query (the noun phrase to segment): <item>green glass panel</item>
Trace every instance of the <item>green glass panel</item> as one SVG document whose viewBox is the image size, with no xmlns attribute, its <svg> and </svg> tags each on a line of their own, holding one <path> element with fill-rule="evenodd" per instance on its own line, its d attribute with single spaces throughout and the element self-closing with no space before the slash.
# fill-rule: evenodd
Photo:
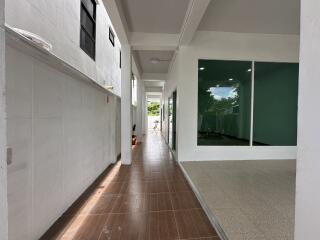
<svg viewBox="0 0 320 240">
<path fill-rule="evenodd" d="M 295 146 L 297 142 L 297 113 L 298 91 L 298 85 L 299 65 L 296 63 L 279 63 L 255 62 L 254 107 L 253 127 L 253 145 L 287 146 Z"/>
<path fill-rule="evenodd" d="M 212 145 L 221 146 L 244 145 L 250 145 L 250 140 L 251 82 L 251 67 L 252 63 L 248 61 L 232 61 L 210 60 L 199 60 L 198 65 L 198 145 Z"/>
</svg>

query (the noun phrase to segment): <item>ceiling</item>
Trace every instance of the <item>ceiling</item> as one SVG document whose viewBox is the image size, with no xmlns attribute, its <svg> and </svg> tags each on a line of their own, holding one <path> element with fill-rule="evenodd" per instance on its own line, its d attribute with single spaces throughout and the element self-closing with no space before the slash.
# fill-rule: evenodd
<svg viewBox="0 0 320 240">
<path fill-rule="evenodd" d="M 145 76 L 152 74 L 160 74 L 164 75 L 168 73 L 170 62 L 173 58 L 175 49 L 176 51 L 182 45 L 188 45 L 191 41 L 196 31 L 214 31 L 271 34 L 299 34 L 300 30 L 300 0 L 112 0 L 119 10 L 120 8 L 121 22 L 124 19 L 126 23 L 125 31 L 130 37 L 129 41 L 132 46 L 134 58 L 142 77 L 144 75 L 145 86 L 153 91 L 155 89 L 161 89 L 164 83 L 165 77 L 160 79 Z M 149 60 L 155 58 L 168 61 L 161 61 L 155 64 Z M 157 79 L 160 81 L 148 81 Z"/>
<path fill-rule="evenodd" d="M 152 80 L 154 81 L 150 80 L 145 80 L 145 86 L 148 87 L 163 87 L 164 85 L 164 84 L 163 80 Z"/>
<path fill-rule="evenodd" d="M 143 73 L 167 73 L 168 71 L 169 65 L 174 53 L 174 51 L 157 51 L 142 50 L 138 51 L 134 51 L 134 54 L 137 61 L 140 66 Z M 156 58 L 162 61 L 157 63 L 153 63 L 149 60 L 154 58 Z"/>
<path fill-rule="evenodd" d="M 179 33 L 181 29 L 184 18 L 189 4 L 189 0 L 120 0 L 127 22 L 130 31 L 133 32 L 156 33 Z"/>
<path fill-rule="evenodd" d="M 209 5 L 203 18 L 197 30 L 208 31 L 216 31 L 234 32 L 255 33 L 278 34 L 299 34 L 300 24 L 300 0 L 213 0 Z"/>
</svg>

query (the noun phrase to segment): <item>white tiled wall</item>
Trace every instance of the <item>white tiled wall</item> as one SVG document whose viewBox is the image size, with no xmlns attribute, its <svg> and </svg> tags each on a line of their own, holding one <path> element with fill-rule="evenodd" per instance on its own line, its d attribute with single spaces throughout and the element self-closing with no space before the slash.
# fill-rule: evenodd
<svg viewBox="0 0 320 240">
<path fill-rule="evenodd" d="M 4 0 L 0 0 L 0 240 L 6 240 L 8 236 L 7 231 L 7 197 L 6 199 L 7 191 L 7 173 L 6 152 L 6 122 L 5 117 L 6 119 L 5 98 L 5 35 L 3 26 L 4 22 Z"/>
<path fill-rule="evenodd" d="M 8 144 L 13 150 L 13 163 L 8 168 L 9 235 L 9 240 L 25 240 L 38 239 L 50 226 L 109 164 L 115 160 L 117 146 L 115 141 L 116 131 L 116 97 L 110 95 L 108 102 L 106 92 L 82 80 L 76 79 L 57 70 L 9 46 L 6 49 L 6 73 L 7 85 L 6 89 L 8 121 Z"/>
<path fill-rule="evenodd" d="M 34 33 L 39 35 L 48 41 L 53 45 L 53 53 L 85 74 L 94 79 L 101 84 L 109 86 L 114 86 L 114 93 L 120 96 L 121 88 L 120 81 L 121 73 L 119 65 L 120 57 L 119 51 L 121 47 L 117 36 L 115 39 L 115 47 L 109 42 L 109 28 L 112 24 L 101 0 L 97 6 L 96 33 L 96 58 L 94 62 L 80 47 L 80 0 L 6 0 L 6 9 L 5 13 L 6 19 L 6 23 L 13 27 L 20 28 Z"/>
</svg>

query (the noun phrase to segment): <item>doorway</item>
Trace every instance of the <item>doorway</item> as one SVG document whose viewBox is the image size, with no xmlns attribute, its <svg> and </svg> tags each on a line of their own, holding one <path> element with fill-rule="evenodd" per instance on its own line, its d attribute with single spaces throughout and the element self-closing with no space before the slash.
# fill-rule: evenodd
<svg viewBox="0 0 320 240">
<path fill-rule="evenodd" d="M 168 100 L 168 126 L 168 140 L 169 146 L 174 152 L 176 149 L 176 107 L 177 91 L 174 91 Z"/>
</svg>

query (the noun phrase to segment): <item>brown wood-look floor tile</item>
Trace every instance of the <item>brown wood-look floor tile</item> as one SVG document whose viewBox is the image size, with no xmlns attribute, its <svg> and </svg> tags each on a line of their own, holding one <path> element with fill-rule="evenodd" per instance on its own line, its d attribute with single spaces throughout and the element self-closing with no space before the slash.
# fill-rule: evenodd
<svg viewBox="0 0 320 240">
<path fill-rule="evenodd" d="M 153 212 L 149 213 L 149 239 L 162 240 L 170 240 L 177 239 L 179 238 L 178 233 L 175 222 L 174 215 L 172 211 L 165 211 L 161 212 Z"/>
<path fill-rule="evenodd" d="M 166 179 L 169 181 L 185 181 L 185 178 L 183 174 L 180 170 L 175 169 L 173 170 L 167 170 L 166 173 Z"/>
<path fill-rule="evenodd" d="M 199 238 L 191 238 L 187 240 L 219 240 L 221 239 L 217 236 L 213 236 L 215 237 L 211 237 Z"/>
<path fill-rule="evenodd" d="M 48 232 L 43 235 L 40 239 L 43 240 L 68 240 L 72 239 L 91 240 L 98 240 L 100 235 L 102 231 L 108 215 L 77 215 L 75 216 L 65 216 L 59 219 Z"/>
<path fill-rule="evenodd" d="M 111 212 L 112 208 L 116 201 L 117 197 L 117 195 L 109 194 L 103 194 L 99 193 L 101 194 L 95 194 L 89 197 L 86 201 L 81 204 L 79 203 L 75 205 L 73 205 L 63 214 L 65 215 L 69 215 L 90 214 L 103 214 Z"/>
<path fill-rule="evenodd" d="M 109 194 L 95 194 L 89 198 L 85 205 L 80 212 L 80 214 L 102 214 L 111 212 L 112 209 L 117 199 L 117 195 Z"/>
<path fill-rule="evenodd" d="M 190 209 L 188 210 L 183 210 L 175 211 L 175 215 L 179 233 L 180 234 L 180 238 L 184 239 L 195 238 L 212 237 L 217 235 L 211 224 L 202 209 Z"/>
<path fill-rule="evenodd" d="M 168 181 L 168 184 L 170 192 L 175 192 L 188 191 L 192 191 L 190 187 L 186 181 L 184 180 L 178 180 L 174 181 Z"/>
<path fill-rule="evenodd" d="M 135 181 L 139 180 L 142 181 L 147 180 L 151 178 L 151 173 L 150 171 L 146 169 L 141 169 L 143 170 L 135 170 L 129 173 L 127 178 L 129 182 L 130 181 Z"/>
<path fill-rule="evenodd" d="M 119 213 L 138 212 L 142 212 L 146 211 L 146 195 L 144 194 L 128 194 L 124 195 L 119 195 L 113 208 L 112 213 Z"/>
<path fill-rule="evenodd" d="M 193 192 L 188 191 L 186 192 L 177 192 L 171 193 L 171 196 L 173 208 L 175 210 L 190 209 L 197 208 L 201 208 L 201 207 L 196 197 Z"/>
<path fill-rule="evenodd" d="M 147 192 L 150 193 L 160 193 L 169 192 L 169 190 L 168 185 L 166 181 L 147 181 Z"/>
<path fill-rule="evenodd" d="M 148 226 L 147 228 L 148 219 L 148 215 L 144 213 L 126 213 L 122 214 L 110 214 L 101 234 L 100 240 L 143 240 L 148 239 L 147 235 Z"/>
<path fill-rule="evenodd" d="M 202 210 L 194 207 L 200 206 L 193 195 L 186 193 L 191 190 L 179 167 L 162 141 L 156 138 L 148 138 L 145 144 L 133 148 L 134 160 L 132 166 L 123 166 L 119 162 L 111 166 L 102 174 L 98 178 L 79 199 L 48 231 L 41 239 L 47 240 L 60 239 L 90 240 L 101 239 L 145 240 L 189 239 L 215 240 L 219 239 Z"/>
<path fill-rule="evenodd" d="M 63 215 L 75 215 L 82 211 L 83 208 L 85 207 L 87 202 L 90 197 L 90 195 L 88 194 L 83 194 L 67 209 Z"/>
<path fill-rule="evenodd" d="M 152 181 L 164 181 L 166 180 L 166 176 L 164 172 L 163 172 L 157 171 L 159 172 L 151 172 L 149 180 L 150 179 Z"/>
<path fill-rule="evenodd" d="M 113 182 L 120 182 L 127 181 L 128 177 L 128 174 L 123 173 L 119 174 L 121 173 L 118 173 L 112 176 L 110 176 L 110 181 Z"/>
<path fill-rule="evenodd" d="M 173 210 L 172 205 L 169 193 L 157 193 L 153 194 L 148 194 L 147 197 L 148 211 L 158 211 Z"/>
<path fill-rule="evenodd" d="M 147 192 L 147 183 L 146 181 L 134 180 L 133 181 L 129 181 L 125 183 L 124 184 L 123 188 L 121 192 L 121 194 L 142 194 Z"/>
<path fill-rule="evenodd" d="M 102 193 L 105 194 L 119 194 L 121 191 L 122 187 L 124 184 L 124 182 L 108 182 L 99 186 L 99 188 L 94 192 L 100 194 Z"/>
</svg>

